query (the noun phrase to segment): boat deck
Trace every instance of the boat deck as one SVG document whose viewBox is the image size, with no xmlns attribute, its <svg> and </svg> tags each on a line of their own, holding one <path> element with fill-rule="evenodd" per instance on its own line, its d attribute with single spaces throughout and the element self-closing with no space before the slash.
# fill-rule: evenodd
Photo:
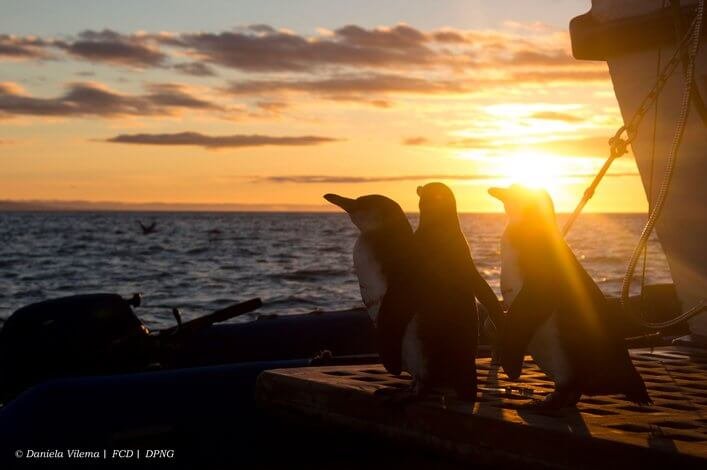
<svg viewBox="0 0 707 470">
<path fill-rule="evenodd" d="M 423 401 L 404 405 L 393 405 L 375 392 L 383 387 L 402 387 L 410 377 L 389 375 L 381 366 L 366 365 L 306 368 L 266 371 L 259 377 L 256 395 L 259 403 L 272 411 L 346 430 L 381 436 L 398 444 L 412 445 L 430 450 L 454 461 L 470 461 L 492 465 L 512 461 L 541 466 L 582 468 L 610 464 L 612 468 L 622 465 L 657 465 L 706 466 L 707 462 L 707 352 L 681 347 L 631 350 L 634 363 L 645 381 L 655 405 L 641 408 L 616 396 L 583 397 L 576 410 L 545 412 L 525 410 L 521 407 L 530 400 L 529 391 L 537 398 L 550 392 L 554 386 L 528 357 L 523 373 L 517 382 L 508 381 L 490 359 L 477 359 L 480 389 L 478 402 L 474 406 L 458 401 L 453 396 L 434 395 Z"/>
</svg>

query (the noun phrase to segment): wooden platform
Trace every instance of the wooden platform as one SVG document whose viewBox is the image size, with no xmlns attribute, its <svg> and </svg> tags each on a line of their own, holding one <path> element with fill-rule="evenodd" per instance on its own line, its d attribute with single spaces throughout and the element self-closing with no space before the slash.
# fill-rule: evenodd
<svg viewBox="0 0 707 470">
<path fill-rule="evenodd" d="M 257 399 L 262 406 L 303 419 L 316 420 L 329 425 L 381 436 L 401 443 L 424 447 L 440 454 L 444 458 L 493 465 L 513 461 L 540 466 L 583 468 L 628 468 L 664 465 L 668 468 L 707 467 L 707 352 L 682 348 L 669 347 L 631 351 L 634 363 L 643 377 L 655 404 L 650 407 L 638 407 L 616 396 L 584 397 L 577 409 L 552 413 L 533 412 L 518 408 L 531 399 L 525 395 L 531 392 L 536 398 L 546 394 L 554 387 L 529 359 L 519 382 L 511 382 L 486 358 L 477 361 L 482 390 L 475 406 L 441 394 L 404 407 L 392 405 L 373 392 L 383 387 L 401 387 L 410 378 L 390 376 L 381 366 L 338 366 L 265 371 L 258 379 Z"/>
</svg>

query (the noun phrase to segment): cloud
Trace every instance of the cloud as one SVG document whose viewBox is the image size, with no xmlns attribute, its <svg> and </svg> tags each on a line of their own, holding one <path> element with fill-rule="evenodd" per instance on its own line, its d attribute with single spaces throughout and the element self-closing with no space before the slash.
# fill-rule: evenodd
<svg viewBox="0 0 707 470">
<path fill-rule="evenodd" d="M 427 138 L 420 136 L 417 136 L 413 137 L 407 138 L 403 140 L 403 145 L 410 146 L 420 146 L 429 143 L 429 141 Z"/>
<path fill-rule="evenodd" d="M 210 136 L 195 132 L 181 132 L 179 133 L 157 134 L 123 134 L 104 140 L 107 142 L 116 143 L 171 146 L 200 146 L 206 148 L 234 148 L 268 146 L 308 146 L 339 141 L 339 139 L 319 136 L 291 136 L 243 135 Z"/>
<path fill-rule="evenodd" d="M 276 92 L 303 92 L 336 97 L 347 96 L 351 94 L 396 93 L 415 93 L 428 94 L 461 92 L 465 91 L 465 85 L 458 81 L 425 79 L 393 74 L 357 74 L 353 75 L 340 75 L 329 78 L 314 80 L 266 80 L 246 81 L 233 83 L 228 89 L 231 93 L 239 95 L 258 94 L 266 94 Z"/>
<path fill-rule="evenodd" d="M 187 109 L 210 110 L 223 110 L 220 106 L 194 97 L 181 86 L 172 84 L 157 84 L 148 87 L 148 93 L 141 95 L 121 94 L 99 84 L 91 82 L 82 82 L 69 84 L 64 95 L 52 98 L 40 98 L 27 95 L 17 84 L 5 82 L 0 84 L 0 116 L 26 115 L 75 117 L 94 116 L 107 117 L 161 115 L 172 115 L 177 111 Z"/>
<path fill-rule="evenodd" d="M 423 30 L 403 24 L 372 28 L 350 25 L 333 30 L 322 30 L 312 35 L 298 34 L 261 24 L 229 31 L 206 32 L 138 33 L 125 34 L 110 30 L 86 30 L 72 37 L 59 39 L 0 35 L 0 54 L 12 54 L 26 58 L 62 57 L 140 69 L 157 68 L 197 77 L 211 77 L 226 67 L 246 73 L 243 79 L 225 85 L 229 94 L 257 102 L 294 102 L 282 96 L 291 93 L 307 94 L 321 99 L 353 102 L 385 109 L 394 105 L 393 95 L 460 95 L 485 91 L 489 89 L 528 86 L 575 86 L 579 83 L 609 82 L 608 72 L 594 64 L 575 61 L 567 52 L 567 36 L 537 24 L 516 25 L 505 31 L 439 29 Z M 148 115 L 162 113 L 152 109 L 178 107 L 208 109 L 220 109 L 190 93 L 191 100 L 185 96 L 166 96 L 158 90 L 153 97 L 124 95 L 116 115 L 124 114 L 132 107 L 143 108 Z M 49 99 L 14 97 L 13 112 L 21 114 L 29 108 L 47 108 L 50 114 L 81 115 L 96 114 L 81 103 L 70 107 L 62 98 Z M 275 110 L 253 106 L 274 116 Z M 7 115 L 10 106 L 0 107 L 0 111 Z"/>
<path fill-rule="evenodd" d="M 455 80 L 428 78 L 419 78 L 401 74 L 340 74 L 326 79 L 282 80 L 251 80 L 232 83 L 227 90 L 236 95 L 261 94 L 277 92 L 306 92 L 314 94 L 338 96 L 353 93 L 410 93 L 427 94 L 450 93 L 466 93 L 496 86 L 504 86 L 516 83 L 546 83 L 558 81 L 585 81 L 608 80 L 608 73 L 602 70 L 584 71 L 562 71 L 530 72 L 519 72 L 506 77 L 487 79 L 482 78 L 468 79 L 459 78 Z"/>
<path fill-rule="evenodd" d="M 260 25 L 243 30 L 214 33 L 188 33 L 153 37 L 164 46 L 181 49 L 188 55 L 200 61 L 248 72 L 303 72 L 313 74 L 321 69 L 364 68 L 381 72 L 392 70 L 450 68 L 458 71 L 501 66 L 512 67 L 592 67 L 592 64 L 578 62 L 567 52 L 568 40 L 566 35 L 558 36 L 556 31 L 544 31 L 541 35 L 528 37 L 525 33 L 488 31 L 442 29 L 425 31 L 402 24 L 396 26 L 367 29 L 356 25 L 349 25 L 313 36 L 305 36 L 278 30 L 266 25 Z"/>
<path fill-rule="evenodd" d="M 150 92 L 146 97 L 153 104 L 164 107 L 177 108 L 203 109 L 222 110 L 224 109 L 220 106 L 205 100 L 197 98 L 188 92 L 186 87 L 177 84 L 165 83 L 163 84 L 152 84 L 147 87 Z"/>
<path fill-rule="evenodd" d="M 101 31 L 87 30 L 72 38 L 57 39 L 0 35 L 0 54 L 13 54 L 28 58 L 44 55 L 51 49 L 63 51 L 71 58 L 143 69 L 152 67 L 167 68 L 193 76 L 207 77 L 215 75 L 214 65 L 250 73 L 265 74 L 297 72 L 300 76 L 290 79 L 261 77 L 234 84 L 231 91 L 238 94 L 297 91 L 338 99 L 348 99 L 347 93 L 463 93 L 469 90 L 520 83 L 577 82 L 608 80 L 608 73 L 592 64 L 575 61 L 568 53 L 568 37 L 534 23 L 506 31 L 455 30 L 447 28 L 424 31 L 404 24 L 386 27 L 366 28 L 350 24 L 332 31 L 322 30 L 314 35 L 302 35 L 260 24 L 232 31 L 188 33 L 141 33 L 125 34 L 106 29 Z M 369 98 L 367 103 L 382 107 L 391 106 L 389 101 Z"/>
<path fill-rule="evenodd" d="M 428 175 L 376 176 L 348 176 L 326 175 L 280 175 L 257 177 L 253 182 L 283 183 L 304 184 L 358 184 L 392 182 L 417 181 L 442 180 L 451 181 L 505 180 L 508 176 L 497 174 L 473 174 L 469 175 L 459 174 L 426 174 Z M 563 178 L 586 178 L 595 176 L 595 173 L 576 173 L 572 174 L 562 175 Z M 606 177 L 620 177 L 635 176 L 639 174 L 635 172 L 617 172 L 615 173 L 608 173 Z"/>
<path fill-rule="evenodd" d="M 464 35 L 464 34 L 457 31 L 451 30 L 439 30 L 441 31 L 436 31 L 431 34 L 432 39 L 438 43 L 449 44 L 462 44 L 467 42 L 467 40 Z"/>
<path fill-rule="evenodd" d="M 280 113 L 290 105 L 286 102 L 278 101 L 269 101 L 259 101 L 254 104 L 258 109 L 267 113 L 278 114 Z"/>
<path fill-rule="evenodd" d="M 558 82 L 575 82 L 610 81 L 610 76 L 607 69 L 568 70 L 562 69 L 557 70 L 530 71 L 513 73 L 512 80 L 518 82 L 535 82 L 539 83 Z"/>
<path fill-rule="evenodd" d="M 352 25 L 346 26 L 326 35 L 307 37 L 288 32 L 278 31 L 269 26 L 259 25 L 240 32 L 200 33 L 156 37 L 163 45 L 182 49 L 190 55 L 202 61 L 244 71 L 267 72 L 298 71 L 311 71 L 316 68 L 334 66 L 399 67 L 433 63 L 439 61 L 441 53 L 429 47 L 430 36 L 405 24 L 387 28 L 367 29 Z"/>
<path fill-rule="evenodd" d="M 480 174 L 476 175 L 433 174 L 431 175 L 373 176 L 375 177 L 352 176 L 312 175 L 290 175 L 270 176 L 257 178 L 256 181 L 261 182 L 284 183 L 313 184 L 331 183 L 344 184 L 376 183 L 383 182 L 417 181 L 422 180 L 482 180 L 500 178 L 499 175 Z"/>
<path fill-rule="evenodd" d="M 540 112 L 536 112 L 529 117 L 533 119 L 544 120 L 548 120 L 561 121 L 571 123 L 577 122 L 581 122 L 585 119 L 568 113 L 557 112 L 553 111 L 544 111 Z"/>
<path fill-rule="evenodd" d="M 415 50 L 425 43 L 429 41 L 429 36 L 422 32 L 407 25 L 402 24 L 391 28 L 383 28 L 367 29 L 354 25 L 347 25 L 335 31 L 334 37 L 341 42 L 351 45 L 362 47 L 375 47 L 402 50 Z"/>
<path fill-rule="evenodd" d="M 302 35 L 260 24 L 233 31 L 186 33 L 143 33 L 123 34 L 109 29 L 84 31 L 73 37 L 59 39 L 0 35 L 0 54 L 30 58 L 40 56 L 50 49 L 60 50 L 76 59 L 142 68 L 167 66 L 178 57 L 190 57 L 192 62 L 172 64 L 175 69 L 191 75 L 207 76 L 211 72 L 207 65 L 218 65 L 246 72 L 308 72 L 345 67 L 356 68 L 385 69 L 450 67 L 456 69 L 499 63 L 519 65 L 556 65 L 577 64 L 566 52 L 567 39 L 554 36 L 556 32 L 546 31 L 532 40 L 523 32 L 512 32 L 442 29 L 426 31 L 403 24 L 371 28 L 350 24 L 332 31 L 324 30 L 314 35 Z"/>
<path fill-rule="evenodd" d="M 502 59 L 500 61 L 510 65 L 525 66 L 554 66 L 577 65 L 577 61 L 565 51 L 561 49 L 552 50 L 532 49 L 526 49 L 515 52 L 508 59 Z"/>
<path fill-rule="evenodd" d="M 183 63 L 175 64 L 173 68 L 183 73 L 190 75 L 200 77 L 213 76 L 217 75 L 213 68 L 207 65 L 200 62 L 189 62 L 187 63 Z"/>
<path fill-rule="evenodd" d="M 395 94 L 424 95 L 447 94 L 467 94 L 494 88 L 517 85 L 564 84 L 574 85 L 579 82 L 609 81 L 609 74 L 604 70 L 571 70 L 547 68 L 542 71 L 534 71 L 512 72 L 502 76 L 492 77 L 479 76 L 472 78 L 458 77 L 454 79 L 436 77 L 422 78 L 400 73 L 362 73 L 358 72 L 340 73 L 325 78 L 275 79 L 246 80 L 231 83 L 226 89 L 230 94 L 242 96 L 256 95 L 269 95 L 283 93 L 304 93 L 330 99 L 355 101 L 388 108 L 391 104 L 388 100 L 376 100 L 371 97 Z"/>
<path fill-rule="evenodd" d="M 96 62 L 102 62 L 141 68 L 166 66 L 172 56 L 170 49 L 178 49 L 180 57 L 186 55 L 195 59 L 193 63 L 176 65 L 176 69 L 188 74 L 208 75 L 208 69 L 194 64 L 215 64 L 243 71 L 272 72 L 289 71 L 312 71 L 317 68 L 346 66 L 357 67 L 402 67 L 445 62 L 450 55 L 434 48 L 435 36 L 405 25 L 367 29 L 354 25 L 348 25 L 331 32 L 310 37 L 276 29 L 268 25 L 254 25 L 239 31 L 207 32 L 194 33 L 124 34 L 108 29 L 100 31 L 86 30 L 71 38 L 45 40 L 32 37 L 0 36 L 0 56 L 37 57 L 45 49 L 52 48 L 61 50 L 74 58 Z"/>
<path fill-rule="evenodd" d="M 0 34 L 0 58 L 21 59 L 43 59 L 49 56 L 45 49 L 47 42 L 40 38 L 31 36 L 27 37 L 21 37 L 4 34 Z"/>
<path fill-rule="evenodd" d="M 497 141 L 489 139 L 472 137 L 470 137 L 461 139 L 448 142 L 447 146 L 451 147 L 468 148 L 494 148 L 499 145 Z"/>
<path fill-rule="evenodd" d="M 105 62 L 141 68 L 163 66 L 167 60 L 167 55 L 151 45 L 150 37 L 145 35 L 125 35 L 106 29 L 102 31 L 95 31 L 89 30 L 81 32 L 76 40 L 70 41 L 55 41 L 53 45 L 65 51 L 72 56 L 94 62 Z"/>
<path fill-rule="evenodd" d="M 582 137 L 574 139 L 561 139 L 535 144 L 535 147 L 557 154 L 563 155 L 574 156 L 601 157 L 607 157 L 609 153 L 609 146 L 608 144 L 609 136 L 592 136 L 590 137 Z"/>
<path fill-rule="evenodd" d="M 541 151 L 559 156 L 586 157 L 595 157 L 602 158 L 608 156 L 609 149 L 608 144 L 608 136 L 590 136 L 588 137 L 568 138 L 521 144 L 508 143 L 492 139 L 480 138 L 469 138 L 452 141 L 447 143 L 449 147 L 473 149 L 479 150 L 490 149 L 497 151 L 502 151 L 513 150 L 522 147 L 523 149 Z"/>
</svg>

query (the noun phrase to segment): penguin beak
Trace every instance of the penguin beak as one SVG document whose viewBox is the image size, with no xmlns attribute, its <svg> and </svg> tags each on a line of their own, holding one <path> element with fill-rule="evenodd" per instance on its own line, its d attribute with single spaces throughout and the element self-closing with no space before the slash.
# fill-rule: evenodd
<svg viewBox="0 0 707 470">
<path fill-rule="evenodd" d="M 416 190 L 417 195 L 421 197 L 422 195 L 422 191 L 423 187 L 422 186 L 418 186 Z"/>
<path fill-rule="evenodd" d="M 493 187 L 489 189 L 488 188 L 488 193 L 493 197 L 503 202 L 505 202 L 506 199 L 508 194 L 508 189 L 505 188 Z"/>
<path fill-rule="evenodd" d="M 327 201 L 341 208 L 348 213 L 353 212 L 356 207 L 356 200 L 330 193 L 323 196 Z"/>
</svg>

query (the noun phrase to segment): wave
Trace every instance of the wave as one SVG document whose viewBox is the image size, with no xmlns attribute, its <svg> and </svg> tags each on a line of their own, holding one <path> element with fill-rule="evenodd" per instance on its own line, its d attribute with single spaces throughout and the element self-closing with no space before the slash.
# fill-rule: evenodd
<svg viewBox="0 0 707 470">
<path fill-rule="evenodd" d="M 272 279 L 278 279 L 294 281 L 313 281 L 325 279 L 329 279 L 339 277 L 350 275 L 351 271 L 349 270 L 326 268 L 320 269 L 304 269 L 291 272 L 275 273 L 268 275 Z"/>
<path fill-rule="evenodd" d="M 215 310 L 231 300 L 261 296 L 267 303 L 262 310 L 277 314 L 301 313 L 317 309 L 333 310 L 361 304 L 359 286 L 352 269 L 351 252 L 357 234 L 346 216 L 299 214 L 273 215 L 259 214 L 166 213 L 155 216 L 161 231 L 145 238 L 133 222 L 139 216 L 114 213 L 95 215 L 76 213 L 0 213 L 0 287 L 4 296 L 0 298 L 0 317 L 5 317 L 21 306 L 51 297 L 92 292 L 116 292 L 126 296 L 141 290 L 147 302 L 165 308 L 137 310 L 146 321 L 171 322 L 169 309 L 174 306 L 184 309 L 185 317 Z M 625 262 L 642 227 L 642 215 L 579 219 L 569 241 L 585 258 L 582 262 L 609 295 L 618 293 Z M 500 257 L 499 238 L 505 224 L 505 215 L 461 214 L 461 218 L 476 264 L 498 294 Z M 669 282 L 670 276 L 664 258 L 655 246 L 649 252 L 649 279 L 653 282 Z M 218 243 L 210 243 L 206 230 L 216 227 L 222 232 Z"/>
</svg>

